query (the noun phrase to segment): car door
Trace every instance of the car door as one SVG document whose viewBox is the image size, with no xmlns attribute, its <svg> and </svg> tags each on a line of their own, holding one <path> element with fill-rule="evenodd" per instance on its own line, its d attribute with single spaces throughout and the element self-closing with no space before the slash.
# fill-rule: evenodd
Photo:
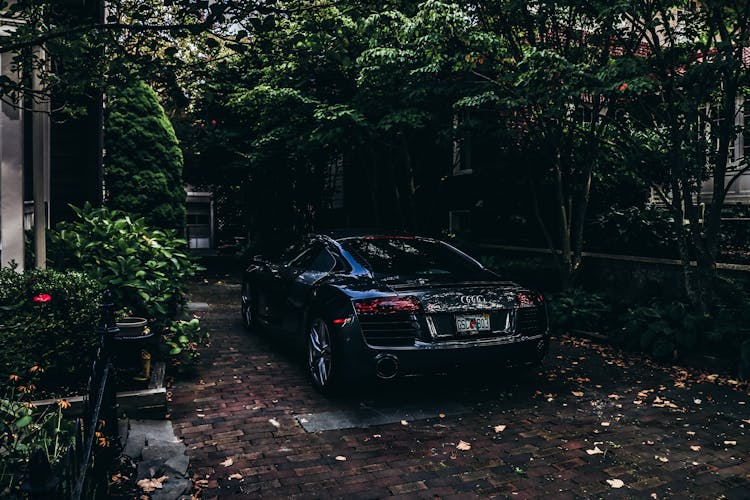
<svg viewBox="0 0 750 500">
<path fill-rule="evenodd" d="M 293 263 L 302 257 L 309 249 L 309 244 L 305 242 L 299 242 L 290 246 L 273 262 L 269 262 L 258 279 L 257 295 L 258 305 L 257 313 L 267 326 L 278 328 L 281 324 L 285 311 L 284 303 L 286 299 L 286 284 L 290 275 L 290 269 Z"/>
<path fill-rule="evenodd" d="M 325 244 L 321 242 L 315 244 L 298 260 L 289 267 L 289 274 L 285 289 L 286 300 L 284 306 L 284 317 L 282 321 L 282 326 L 285 331 L 292 333 L 301 332 L 305 327 L 305 311 L 309 301 L 313 286 L 332 272 L 336 267 L 337 261 Z"/>
</svg>

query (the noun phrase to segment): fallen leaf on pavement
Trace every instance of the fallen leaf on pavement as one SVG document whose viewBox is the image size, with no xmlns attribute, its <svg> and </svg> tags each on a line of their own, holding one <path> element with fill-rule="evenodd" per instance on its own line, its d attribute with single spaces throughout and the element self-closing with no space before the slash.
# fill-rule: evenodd
<svg viewBox="0 0 750 500">
<path fill-rule="evenodd" d="M 238 480 L 243 478 L 243 476 L 242 475 L 238 473 L 234 473 L 227 478 L 232 479 L 236 479 Z"/>
<path fill-rule="evenodd" d="M 613 488 L 618 489 L 623 487 L 624 486 L 624 482 L 622 480 L 618 479 L 608 479 L 606 482 Z"/>
<path fill-rule="evenodd" d="M 662 462 L 668 462 L 669 460 L 667 457 L 663 456 L 655 455 L 654 458 Z"/>
<path fill-rule="evenodd" d="M 695 398 L 694 401 L 695 404 L 701 404 L 702 402 L 702 400 L 698 398 Z"/>
<path fill-rule="evenodd" d="M 574 391 L 573 390 L 572 395 L 577 397 L 581 397 L 585 394 L 581 391 Z"/>
<path fill-rule="evenodd" d="M 469 450 L 471 449 L 471 445 L 469 443 L 462 440 L 461 439 L 456 447 L 459 450 L 464 451 Z"/>
<path fill-rule="evenodd" d="M 272 424 L 274 427 L 279 428 L 280 426 L 280 424 L 276 419 L 272 418 L 267 421 Z"/>
<path fill-rule="evenodd" d="M 498 425 L 494 427 L 494 432 L 497 433 L 503 432 L 506 428 L 508 426 L 504 425 Z"/>
<path fill-rule="evenodd" d="M 618 400 L 622 397 L 616 394 L 611 394 L 607 396 L 609 397 L 607 398 Z"/>
<path fill-rule="evenodd" d="M 692 451 L 696 451 L 696 452 L 701 450 L 701 446 L 697 445 L 691 445 L 690 448 Z"/>
<path fill-rule="evenodd" d="M 729 441 L 730 440 L 725 440 L 724 443 L 724 445 L 734 446 L 738 443 L 737 442 L 733 440 Z"/>
<path fill-rule="evenodd" d="M 234 462 L 232 458 L 230 457 L 224 461 L 219 464 L 225 466 L 223 467 L 228 467 L 232 465 Z"/>
<path fill-rule="evenodd" d="M 163 483 L 167 480 L 167 476 L 162 476 L 158 478 L 151 478 L 143 479 L 137 482 L 138 487 L 142 489 L 144 492 L 149 493 L 154 491 L 157 489 L 163 489 Z"/>
<path fill-rule="evenodd" d="M 686 434 L 690 436 L 694 436 L 695 434 L 695 432 L 693 431 L 687 431 Z"/>
<path fill-rule="evenodd" d="M 599 454 L 603 454 L 604 452 L 596 446 L 592 449 L 588 449 L 586 450 L 587 454 L 592 455 Z"/>
<path fill-rule="evenodd" d="M 344 456 L 342 456 L 340 455 L 335 457 L 335 460 L 340 461 L 345 461 L 348 459 Z"/>
<path fill-rule="evenodd" d="M 610 422 L 601 422 L 601 424 L 599 425 L 606 427 L 610 426 Z"/>
</svg>

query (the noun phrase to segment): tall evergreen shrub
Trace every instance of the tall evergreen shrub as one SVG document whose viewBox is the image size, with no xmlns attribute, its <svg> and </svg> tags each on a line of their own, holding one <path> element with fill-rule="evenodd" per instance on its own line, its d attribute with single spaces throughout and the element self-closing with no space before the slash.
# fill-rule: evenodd
<svg viewBox="0 0 750 500">
<path fill-rule="evenodd" d="M 173 127 L 158 100 L 156 93 L 144 82 L 137 80 L 121 88 L 115 89 L 108 98 L 107 115 L 105 126 L 105 160 L 104 170 L 107 199 L 106 203 L 109 207 L 144 217 L 149 226 L 181 231 L 185 222 L 185 192 L 182 179 L 183 157 Z"/>
</svg>

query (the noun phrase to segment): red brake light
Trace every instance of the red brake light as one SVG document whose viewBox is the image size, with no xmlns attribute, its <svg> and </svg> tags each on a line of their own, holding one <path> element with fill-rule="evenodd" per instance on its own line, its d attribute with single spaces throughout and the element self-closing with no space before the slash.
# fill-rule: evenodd
<svg viewBox="0 0 750 500">
<path fill-rule="evenodd" d="M 517 307 L 521 308 L 528 307 L 534 307 L 542 303 L 544 299 L 542 293 L 532 292 L 519 292 L 517 296 Z"/>
<path fill-rule="evenodd" d="M 419 311 L 421 307 L 417 298 L 412 296 L 405 296 L 403 297 L 381 297 L 354 301 L 354 305 L 355 309 L 358 314 L 388 314 L 402 312 L 412 312 Z"/>
</svg>

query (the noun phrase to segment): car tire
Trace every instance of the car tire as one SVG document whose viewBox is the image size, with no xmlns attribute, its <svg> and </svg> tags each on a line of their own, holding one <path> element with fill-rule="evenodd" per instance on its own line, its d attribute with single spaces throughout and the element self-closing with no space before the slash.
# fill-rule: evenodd
<svg viewBox="0 0 750 500">
<path fill-rule="evenodd" d="M 315 317 L 309 324 L 307 331 L 306 365 L 308 375 L 314 387 L 323 394 L 328 395 L 340 393 L 342 389 L 342 376 L 332 328 L 330 323 L 321 317 Z"/>
<path fill-rule="evenodd" d="M 242 287 L 241 302 L 241 314 L 243 325 L 247 330 L 252 330 L 256 328 L 255 315 L 253 309 L 249 285 L 247 283 L 243 283 Z"/>
</svg>

